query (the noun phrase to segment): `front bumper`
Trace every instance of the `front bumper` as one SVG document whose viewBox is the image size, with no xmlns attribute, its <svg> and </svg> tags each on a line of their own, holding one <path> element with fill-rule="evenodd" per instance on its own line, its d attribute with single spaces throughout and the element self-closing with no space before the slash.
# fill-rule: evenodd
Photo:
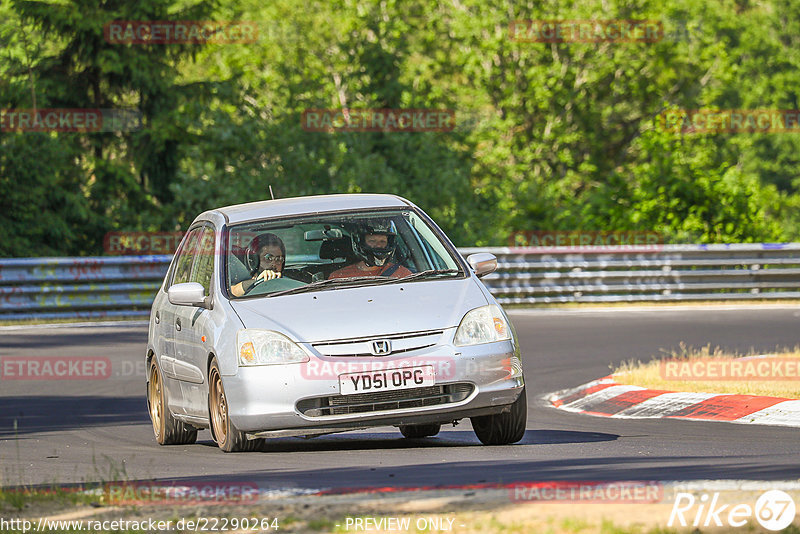
<svg viewBox="0 0 800 534">
<path fill-rule="evenodd" d="M 299 364 L 239 367 L 235 375 L 222 377 L 228 403 L 229 417 L 238 429 L 253 434 L 295 435 L 328 433 L 374 426 L 452 422 L 462 418 L 501 412 L 514 402 L 522 390 L 524 382 L 518 351 L 512 340 L 465 347 L 441 345 L 395 357 L 312 357 L 310 362 Z M 376 409 L 351 413 L 341 413 L 348 410 L 307 410 L 298 408 L 318 403 L 319 399 L 330 399 L 334 402 L 347 402 L 347 398 L 340 395 L 339 375 L 344 373 L 404 368 L 429 364 L 434 367 L 437 386 L 448 386 L 448 390 L 468 391 L 467 395 L 454 396 L 458 401 L 440 404 L 403 407 L 399 404 L 392 408 L 385 403 L 376 403 Z M 402 390 L 413 398 L 414 389 Z"/>
</svg>

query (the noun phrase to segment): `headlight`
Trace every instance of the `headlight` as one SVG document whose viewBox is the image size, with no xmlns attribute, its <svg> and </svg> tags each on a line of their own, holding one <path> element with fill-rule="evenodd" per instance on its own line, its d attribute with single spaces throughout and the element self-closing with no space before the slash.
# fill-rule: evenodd
<svg viewBox="0 0 800 534">
<path fill-rule="evenodd" d="M 309 361 L 309 356 L 303 349 L 284 335 L 274 331 L 245 329 L 238 332 L 237 343 L 239 353 L 239 365 L 246 366 L 283 364 L 288 363 L 300 363 Z"/>
<path fill-rule="evenodd" d="M 456 346 L 463 346 L 480 344 L 511 339 L 510 329 L 500 308 L 496 305 L 487 305 L 469 311 L 462 320 L 456 332 L 454 342 Z"/>
</svg>

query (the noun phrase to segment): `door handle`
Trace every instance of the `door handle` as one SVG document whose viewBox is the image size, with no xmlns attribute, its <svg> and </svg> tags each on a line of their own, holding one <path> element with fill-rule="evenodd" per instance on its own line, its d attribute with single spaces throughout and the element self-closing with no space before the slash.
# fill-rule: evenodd
<svg viewBox="0 0 800 534">
<path fill-rule="evenodd" d="M 180 331 L 182 326 L 180 318 L 176 318 L 175 327 L 177 331 Z"/>
<path fill-rule="evenodd" d="M 157 311 L 155 315 L 155 323 L 158 324 L 160 323 L 160 312 Z"/>
</svg>

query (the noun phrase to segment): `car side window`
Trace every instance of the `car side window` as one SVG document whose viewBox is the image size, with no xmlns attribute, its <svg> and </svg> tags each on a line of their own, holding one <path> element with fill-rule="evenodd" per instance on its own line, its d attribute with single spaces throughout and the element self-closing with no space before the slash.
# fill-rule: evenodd
<svg viewBox="0 0 800 534">
<path fill-rule="evenodd" d="M 417 235 L 419 241 L 424 249 L 425 253 L 429 256 L 430 268 L 441 269 L 447 269 L 458 268 L 454 264 L 445 247 L 442 243 L 424 221 L 412 213 L 408 218 L 411 227 Z"/>
<path fill-rule="evenodd" d="M 195 228 L 189 232 L 183 245 L 179 251 L 176 260 L 176 266 L 171 285 L 190 281 L 192 266 L 195 255 L 198 248 L 198 241 L 204 228 Z"/>
<path fill-rule="evenodd" d="M 195 282 L 199 283 L 204 287 L 206 296 L 210 295 L 210 286 L 213 273 L 213 269 L 215 250 L 215 233 L 212 227 L 204 226 L 199 238 L 197 250 L 191 271 L 190 282 Z"/>
</svg>

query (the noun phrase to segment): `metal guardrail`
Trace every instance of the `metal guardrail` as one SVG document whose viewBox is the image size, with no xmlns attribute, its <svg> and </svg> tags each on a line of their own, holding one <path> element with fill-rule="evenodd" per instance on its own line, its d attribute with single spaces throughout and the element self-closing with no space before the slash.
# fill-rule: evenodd
<svg viewBox="0 0 800 534">
<path fill-rule="evenodd" d="M 150 306 L 164 276 L 170 260 L 170 255 L 152 256 L 89 257 L 81 258 L 38 258 L 0 259 L 0 320 L 80 318 L 148 317 Z"/>
<path fill-rule="evenodd" d="M 503 248 L 464 248 L 459 251 L 465 256 L 475 252 L 491 252 L 498 257 L 499 270 L 483 279 L 501 304 L 535 304 L 581 302 L 623 302 L 762 299 L 800 299 L 800 243 L 780 244 L 666 245 L 603 247 Z M 71 258 L 32 258 L 0 260 L 0 320 L 82 318 L 146 317 L 155 294 L 165 273 L 171 255 Z"/>
<path fill-rule="evenodd" d="M 800 299 L 800 243 L 782 244 L 653 245 L 640 247 L 565 247 L 516 249 L 502 248 L 488 249 L 498 257 L 498 271 L 484 278 L 485 283 L 501 304 L 539 304 L 576 302 L 589 303 L 761 299 Z M 464 255 L 485 249 L 460 249 Z"/>
</svg>

